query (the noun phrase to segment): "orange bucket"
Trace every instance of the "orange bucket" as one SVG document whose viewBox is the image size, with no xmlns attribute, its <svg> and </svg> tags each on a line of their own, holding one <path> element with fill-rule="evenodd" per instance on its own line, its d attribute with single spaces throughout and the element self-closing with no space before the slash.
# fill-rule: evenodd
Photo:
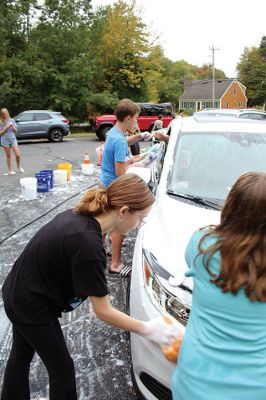
<svg viewBox="0 0 266 400">
<path fill-rule="evenodd" d="M 71 181 L 72 164 L 70 163 L 59 163 L 58 165 L 58 169 L 61 170 L 66 170 L 67 172 L 67 181 Z"/>
</svg>

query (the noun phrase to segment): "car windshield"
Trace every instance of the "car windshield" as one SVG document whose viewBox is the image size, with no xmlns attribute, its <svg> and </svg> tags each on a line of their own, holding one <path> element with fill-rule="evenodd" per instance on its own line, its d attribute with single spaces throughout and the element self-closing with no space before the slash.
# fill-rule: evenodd
<svg viewBox="0 0 266 400">
<path fill-rule="evenodd" d="M 172 115 L 173 111 L 174 113 L 173 105 L 169 103 L 161 104 L 156 104 L 148 103 L 142 104 L 144 103 L 139 103 L 140 107 L 141 107 L 141 111 L 140 115 L 149 116 L 156 116 L 160 114 L 167 115 Z"/>
<path fill-rule="evenodd" d="M 265 159 L 266 149 L 266 133 L 210 133 L 181 133 L 175 149 L 174 162 L 172 170 L 169 176 L 168 187 L 168 193 L 175 195 L 184 194 L 191 198 L 210 200 L 218 204 L 222 205 L 229 191 L 236 180 L 240 175 L 249 171 L 253 171 L 266 172 L 266 163 Z"/>
</svg>

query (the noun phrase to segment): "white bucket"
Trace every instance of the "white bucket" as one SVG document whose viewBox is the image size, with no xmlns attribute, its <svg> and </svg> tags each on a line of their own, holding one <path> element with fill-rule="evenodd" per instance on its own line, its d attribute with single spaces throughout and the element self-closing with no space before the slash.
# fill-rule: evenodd
<svg viewBox="0 0 266 400">
<path fill-rule="evenodd" d="M 82 173 L 85 175 L 92 175 L 94 171 L 94 164 L 84 164 L 86 163 L 82 164 L 81 163 Z"/>
<path fill-rule="evenodd" d="M 20 179 L 20 183 L 22 187 L 22 196 L 24 199 L 25 200 L 32 200 L 37 198 L 37 179 L 35 178 L 30 177 L 28 178 L 22 178 Z"/>
<path fill-rule="evenodd" d="M 54 185 L 62 185 L 67 183 L 67 170 L 59 169 L 58 170 L 54 170 L 53 173 Z"/>
</svg>

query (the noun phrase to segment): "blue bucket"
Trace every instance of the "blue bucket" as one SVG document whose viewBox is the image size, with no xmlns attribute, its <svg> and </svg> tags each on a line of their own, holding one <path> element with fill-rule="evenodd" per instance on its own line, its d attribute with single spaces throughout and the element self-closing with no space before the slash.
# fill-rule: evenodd
<svg viewBox="0 0 266 400">
<path fill-rule="evenodd" d="M 50 190 L 50 178 L 49 174 L 46 174 L 36 173 L 35 176 L 37 179 L 37 191 L 38 193 L 47 192 Z"/>
<path fill-rule="evenodd" d="M 47 176 L 48 174 L 50 181 L 50 188 L 49 190 L 53 188 L 53 170 L 43 170 L 39 171 L 39 174 L 41 174 L 45 176 Z"/>
</svg>

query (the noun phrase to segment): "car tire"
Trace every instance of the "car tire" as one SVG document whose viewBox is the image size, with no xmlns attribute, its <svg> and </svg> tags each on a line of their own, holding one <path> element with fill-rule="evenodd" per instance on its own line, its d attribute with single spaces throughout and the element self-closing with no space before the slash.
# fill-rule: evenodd
<svg viewBox="0 0 266 400">
<path fill-rule="evenodd" d="M 58 128 L 56 128 L 52 129 L 49 133 L 49 141 L 54 142 L 62 142 L 63 138 L 63 133 L 62 129 Z"/>
<path fill-rule="evenodd" d="M 108 131 L 113 127 L 111 126 L 106 126 L 101 128 L 100 128 L 97 133 L 98 138 L 102 141 L 105 141 L 106 139 L 106 138 Z"/>
</svg>

